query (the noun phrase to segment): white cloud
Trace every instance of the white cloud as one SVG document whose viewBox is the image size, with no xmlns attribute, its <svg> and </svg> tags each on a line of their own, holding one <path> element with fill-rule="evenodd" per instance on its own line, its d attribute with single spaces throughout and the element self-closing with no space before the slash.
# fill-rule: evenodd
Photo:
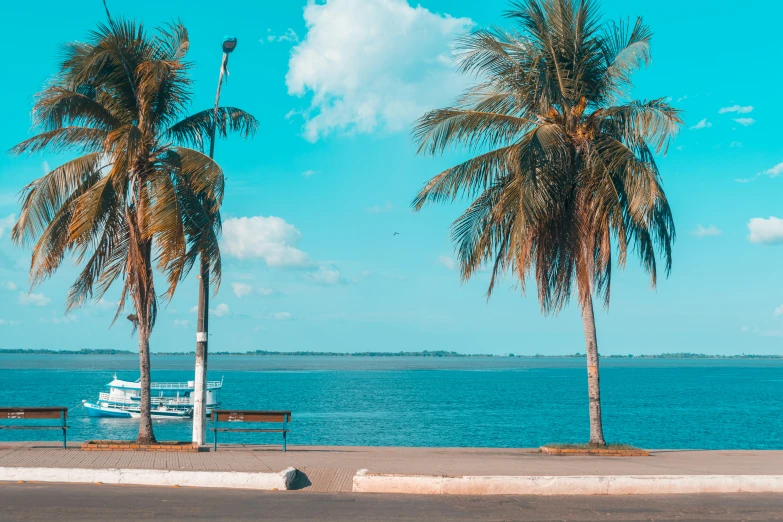
<svg viewBox="0 0 783 522">
<path fill-rule="evenodd" d="M 6 231 L 12 229 L 16 221 L 15 215 L 12 214 L 4 218 L 0 218 L 0 239 L 4 236 Z"/>
<path fill-rule="evenodd" d="M 777 306 L 774 312 L 775 317 L 782 315 L 783 315 L 783 305 Z"/>
<path fill-rule="evenodd" d="M 8 320 L 0 318 L 0 326 L 12 326 L 20 324 L 20 322 L 18 321 L 12 320 Z"/>
<path fill-rule="evenodd" d="M 252 286 L 248 284 L 239 282 L 231 283 L 231 287 L 235 295 L 239 298 L 246 296 L 251 294 L 253 290 Z"/>
<path fill-rule="evenodd" d="M 395 131 L 408 128 L 413 120 L 429 110 L 449 102 L 467 85 L 467 79 L 457 74 L 452 63 L 452 44 L 456 37 L 466 32 L 473 24 L 472 20 L 434 13 L 421 6 L 413 7 L 405 0 L 332 0 L 327 3 L 309 2 L 304 11 L 307 32 L 301 43 L 293 48 L 286 79 L 289 94 L 300 96 L 312 94 L 310 106 L 303 114 L 305 119 L 304 137 L 312 142 L 335 131 L 367 133 L 379 130 Z"/>
<path fill-rule="evenodd" d="M 714 225 L 710 225 L 705 227 L 699 223 L 691 233 L 692 235 L 698 237 L 712 237 L 721 235 L 722 231 Z"/>
<path fill-rule="evenodd" d="M 254 216 L 254 217 L 231 218 L 224 221 L 222 245 L 223 251 L 228 255 L 242 259 L 263 258 L 269 266 L 305 266 L 311 262 L 307 254 L 295 247 L 302 235 L 298 229 L 281 218 L 275 217 Z"/>
<path fill-rule="evenodd" d="M 753 181 L 761 176 L 765 175 L 774 178 L 780 176 L 783 172 L 783 162 L 781 162 L 771 168 L 758 173 L 756 175 L 749 178 L 743 178 L 735 179 L 736 182 L 744 183 Z"/>
<path fill-rule="evenodd" d="M 16 284 L 13 282 L 9 281 L 1 284 L 0 287 L 1 287 L 10 291 L 16 291 L 18 288 Z"/>
<path fill-rule="evenodd" d="M 292 319 L 292 315 L 288 312 L 278 312 L 272 314 L 272 318 L 279 321 L 283 321 Z"/>
<path fill-rule="evenodd" d="M 754 124 L 756 120 L 753 118 L 736 118 L 732 120 L 743 126 L 749 126 Z"/>
<path fill-rule="evenodd" d="M 217 305 L 217 306 L 214 310 L 210 310 L 211 313 L 217 317 L 222 317 L 226 316 L 230 314 L 230 309 L 228 305 L 224 303 L 222 303 Z"/>
<path fill-rule="evenodd" d="M 455 269 L 456 265 L 456 264 L 455 260 L 451 257 L 443 255 L 439 256 L 438 261 L 441 265 L 450 270 L 451 270 Z"/>
<path fill-rule="evenodd" d="M 57 316 L 53 315 L 51 319 L 45 319 L 43 318 L 39 321 L 43 323 L 62 324 L 70 324 L 78 322 L 78 316 L 74 314 L 69 314 L 71 315 Z"/>
<path fill-rule="evenodd" d="M 729 143 L 730 148 L 740 148 L 742 147 L 742 143 L 738 141 L 733 141 Z"/>
<path fill-rule="evenodd" d="M 384 206 L 378 205 L 372 206 L 365 209 L 366 212 L 373 213 L 389 212 L 393 210 L 392 203 L 387 201 Z"/>
<path fill-rule="evenodd" d="M 691 130 L 697 130 L 706 128 L 710 128 L 712 125 L 711 121 L 710 123 L 706 118 L 701 120 L 696 124 L 695 125 L 690 127 Z"/>
<path fill-rule="evenodd" d="M 334 267 L 320 266 L 318 270 L 316 271 L 305 274 L 306 278 L 313 282 L 324 285 L 335 285 L 342 282 L 341 274 L 339 270 Z"/>
<path fill-rule="evenodd" d="M 118 302 L 111 301 L 101 297 L 98 301 L 92 304 L 97 308 L 103 310 L 112 309 L 116 309 L 120 303 Z"/>
<path fill-rule="evenodd" d="M 308 170 L 303 171 L 301 175 L 304 177 L 310 177 L 314 175 L 319 173 L 320 172 L 316 170 L 308 169 Z"/>
<path fill-rule="evenodd" d="M 18 298 L 19 303 L 23 305 L 30 305 L 38 307 L 42 307 L 48 305 L 52 300 L 43 294 L 33 293 L 28 293 L 20 292 Z"/>
<path fill-rule="evenodd" d="M 190 326 L 190 322 L 189 320 L 185 320 L 175 319 L 173 323 L 174 328 L 186 328 Z"/>
<path fill-rule="evenodd" d="M 197 313 L 198 309 L 198 307 L 196 304 L 189 309 L 189 313 Z"/>
<path fill-rule="evenodd" d="M 257 289 L 257 292 L 262 295 L 266 295 L 264 296 L 270 295 L 274 293 L 274 290 L 270 288 L 266 288 L 262 287 Z"/>
<path fill-rule="evenodd" d="M 753 106 L 741 106 L 736 104 L 732 106 L 724 107 L 720 108 L 718 112 L 719 114 L 732 113 L 744 114 L 752 112 L 754 108 Z"/>
<path fill-rule="evenodd" d="M 748 240 L 753 243 L 770 244 L 783 242 L 783 219 L 772 216 L 767 219 L 761 218 L 751 218 L 747 224 L 749 231 Z"/>
<path fill-rule="evenodd" d="M 681 97 L 678 97 L 677 102 L 680 102 L 686 100 L 688 97 L 688 95 L 685 95 Z"/>
<path fill-rule="evenodd" d="M 42 166 L 43 174 L 45 175 L 49 174 L 51 171 L 50 165 L 49 165 L 48 161 L 44 161 L 42 162 Z"/>
<path fill-rule="evenodd" d="M 299 38 L 295 31 L 291 28 L 288 28 L 283 34 L 277 35 L 273 34 L 271 29 L 267 29 L 266 41 L 275 43 L 286 42 L 290 42 L 295 43 L 299 41 Z M 259 40 L 263 43 L 264 40 Z"/>
</svg>

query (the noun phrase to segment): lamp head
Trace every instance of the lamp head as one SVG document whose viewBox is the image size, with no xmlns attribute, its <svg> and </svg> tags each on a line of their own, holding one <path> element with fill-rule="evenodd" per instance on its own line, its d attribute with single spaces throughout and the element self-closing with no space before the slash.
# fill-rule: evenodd
<svg viewBox="0 0 783 522">
<path fill-rule="evenodd" d="M 224 37 L 222 47 L 223 53 L 231 53 L 235 48 L 237 44 L 237 38 L 233 36 L 228 36 L 228 35 Z"/>
</svg>

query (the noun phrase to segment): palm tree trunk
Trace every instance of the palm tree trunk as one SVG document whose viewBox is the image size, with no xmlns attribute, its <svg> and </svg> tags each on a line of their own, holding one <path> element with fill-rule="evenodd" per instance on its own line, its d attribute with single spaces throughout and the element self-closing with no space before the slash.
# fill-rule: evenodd
<svg viewBox="0 0 783 522">
<path fill-rule="evenodd" d="M 148 444 L 156 442 L 153 431 L 151 415 L 150 368 L 150 362 L 149 341 L 150 331 L 149 327 L 145 321 L 139 320 L 138 327 L 139 356 L 140 372 L 140 389 L 141 393 L 140 402 L 140 410 L 139 429 L 137 442 L 141 444 Z"/>
<path fill-rule="evenodd" d="M 603 434 L 600 391 L 599 363 L 592 297 L 588 291 L 586 300 L 582 304 L 582 315 L 586 344 L 586 354 L 588 381 L 589 413 L 590 423 L 590 444 L 602 446 L 606 445 Z"/>
<path fill-rule="evenodd" d="M 209 263 L 202 253 L 200 270 L 198 311 L 195 377 L 193 419 L 192 442 L 202 445 L 206 444 L 206 395 L 208 344 L 208 317 L 209 295 Z"/>
</svg>

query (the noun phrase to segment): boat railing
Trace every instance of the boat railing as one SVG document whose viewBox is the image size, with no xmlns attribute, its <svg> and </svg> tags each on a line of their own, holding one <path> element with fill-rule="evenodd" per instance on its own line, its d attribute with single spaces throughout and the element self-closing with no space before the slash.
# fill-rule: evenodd
<svg viewBox="0 0 783 522">
<path fill-rule="evenodd" d="M 99 395 L 99 400 L 124 404 L 138 404 L 139 398 L 137 397 L 132 397 L 112 395 L 108 393 L 102 392 Z M 153 397 L 150 398 L 152 404 L 183 404 L 188 405 L 192 404 L 192 399 L 189 397 Z"/>
<path fill-rule="evenodd" d="M 182 382 L 152 382 L 149 386 L 153 389 L 193 389 L 193 386 L 188 383 Z M 218 388 L 222 387 L 222 381 L 207 381 L 207 388 Z"/>
</svg>

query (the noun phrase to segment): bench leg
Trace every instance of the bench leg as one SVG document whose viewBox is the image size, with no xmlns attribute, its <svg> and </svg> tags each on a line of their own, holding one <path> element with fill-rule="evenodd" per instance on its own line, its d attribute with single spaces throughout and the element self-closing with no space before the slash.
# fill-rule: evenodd
<svg viewBox="0 0 783 522">
<path fill-rule="evenodd" d="M 286 452 L 286 435 L 287 435 L 285 431 L 283 433 L 283 444 L 282 446 L 283 452 Z"/>
<path fill-rule="evenodd" d="M 215 430 L 214 433 L 214 451 L 217 451 L 217 430 Z"/>
<path fill-rule="evenodd" d="M 63 429 L 63 449 L 66 449 L 67 435 L 67 431 L 64 427 Z"/>
</svg>

